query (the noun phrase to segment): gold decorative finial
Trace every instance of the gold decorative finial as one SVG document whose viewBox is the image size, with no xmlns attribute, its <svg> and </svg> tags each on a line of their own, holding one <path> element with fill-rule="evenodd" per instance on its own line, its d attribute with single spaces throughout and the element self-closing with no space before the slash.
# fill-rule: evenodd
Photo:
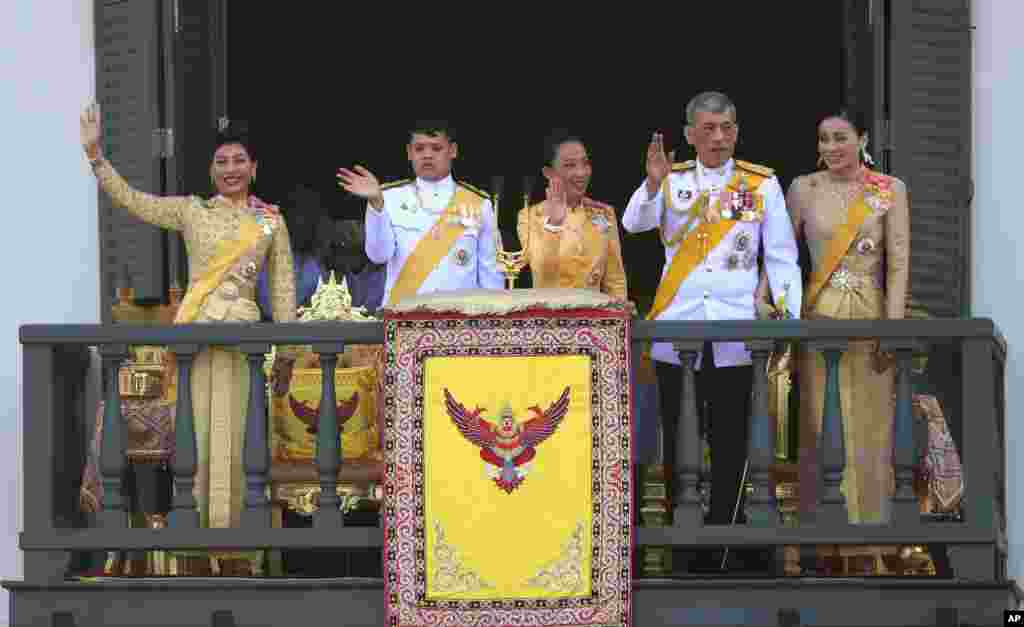
<svg viewBox="0 0 1024 627">
<path fill-rule="evenodd" d="M 496 197 L 494 206 L 495 214 L 495 231 L 496 261 L 507 281 L 507 289 L 514 289 L 516 280 L 519 274 L 528 262 L 529 239 L 531 229 L 527 228 L 527 242 L 522 242 L 523 246 L 522 250 L 514 252 L 506 251 L 502 243 L 498 226 L 498 200 Z M 523 193 L 524 210 L 528 211 L 529 201 L 529 193 Z"/>
</svg>

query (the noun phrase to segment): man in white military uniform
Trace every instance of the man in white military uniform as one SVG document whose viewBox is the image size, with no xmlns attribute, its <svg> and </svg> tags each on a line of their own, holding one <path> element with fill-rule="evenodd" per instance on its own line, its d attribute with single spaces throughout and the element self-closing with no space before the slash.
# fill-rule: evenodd
<svg viewBox="0 0 1024 627">
<path fill-rule="evenodd" d="M 386 264 L 387 272 L 383 305 L 389 305 L 411 296 L 435 291 L 474 288 L 502 289 L 503 278 L 497 267 L 496 252 L 498 234 L 492 204 L 487 195 L 473 187 L 451 178 L 451 162 L 458 155 L 454 133 L 445 122 L 421 122 L 411 131 L 406 153 L 416 175 L 415 179 L 381 185 L 373 174 L 361 166 L 355 166 L 354 170 L 338 169 L 339 184 L 346 191 L 367 199 L 365 245 L 367 255 L 375 263 Z"/>
<path fill-rule="evenodd" d="M 801 280 L 796 242 L 780 184 L 771 169 L 732 159 L 738 133 L 735 106 L 726 95 L 708 91 L 693 98 L 686 107 L 685 139 L 697 152 L 697 160 L 674 165 L 664 151 L 662 136 L 656 132 L 647 151 L 647 179 L 631 197 L 621 223 L 631 234 L 659 228 L 667 260 L 648 320 L 731 320 L 755 318 L 755 294 L 759 278 L 758 257 L 762 247 L 766 273 L 776 304 L 783 300 L 794 317 L 800 316 Z M 709 411 L 712 484 L 709 524 L 731 524 L 747 453 L 752 377 L 751 358 L 743 343 L 706 343 L 695 364 L 698 407 Z M 656 343 L 650 352 L 656 367 L 663 423 L 665 465 L 675 467 L 677 425 L 680 413 L 681 373 L 679 358 L 670 343 Z M 742 507 L 737 522 L 743 524 Z"/>
</svg>

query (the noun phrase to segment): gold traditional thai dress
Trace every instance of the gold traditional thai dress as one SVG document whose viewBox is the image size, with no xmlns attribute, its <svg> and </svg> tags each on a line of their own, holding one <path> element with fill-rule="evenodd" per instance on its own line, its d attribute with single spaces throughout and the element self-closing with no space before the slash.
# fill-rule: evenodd
<svg viewBox="0 0 1024 627">
<path fill-rule="evenodd" d="M 804 293 L 804 319 L 903 319 L 909 271 L 909 219 L 907 190 L 899 179 L 868 171 L 863 191 L 846 207 L 823 171 L 795 179 L 786 198 L 798 236 L 802 230 L 811 254 L 812 274 Z M 894 417 L 894 368 L 878 351 L 875 341 L 852 341 L 838 364 L 846 457 L 842 487 L 850 523 L 886 523 L 890 517 L 890 499 L 894 489 L 892 461 L 892 429 Z M 817 437 L 821 430 L 825 385 L 825 363 L 821 353 L 801 351 L 797 363 L 801 399 L 800 466 L 800 512 L 813 512 L 818 496 Z"/>
<path fill-rule="evenodd" d="M 518 218 L 518 235 L 521 244 L 526 250 L 535 288 L 583 288 L 596 290 L 625 301 L 627 297 L 627 286 L 622 257 L 619 233 L 615 212 L 607 207 L 589 206 L 570 209 L 558 233 L 544 228 L 545 216 L 542 203 L 530 207 L 520 210 Z"/>
<path fill-rule="evenodd" d="M 260 314 L 256 299 L 256 281 L 263 264 L 267 264 L 273 316 L 276 323 L 296 320 L 295 280 L 289 234 L 279 210 L 252 197 L 245 207 L 219 196 L 207 201 L 198 197 L 159 197 L 132 189 L 107 161 L 102 160 L 94 167 L 97 178 L 114 203 L 150 224 L 182 232 L 187 249 L 190 274 L 188 287 L 175 319 L 175 324 L 200 323 L 259 322 Z M 191 386 L 198 459 L 195 493 L 204 527 L 239 527 L 246 489 L 242 454 L 244 444 L 249 382 L 248 365 L 244 355 L 234 348 L 206 347 L 197 356 L 193 365 Z M 263 552 L 248 554 L 255 561 Z"/>
</svg>

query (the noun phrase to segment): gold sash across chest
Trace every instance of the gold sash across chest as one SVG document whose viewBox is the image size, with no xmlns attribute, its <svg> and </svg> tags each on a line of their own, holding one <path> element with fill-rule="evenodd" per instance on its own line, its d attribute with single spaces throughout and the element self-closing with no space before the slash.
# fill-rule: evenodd
<svg viewBox="0 0 1024 627">
<path fill-rule="evenodd" d="M 483 220 L 480 209 L 484 198 L 460 186 L 456 186 L 455 192 L 436 223 L 418 242 L 404 264 L 390 292 L 388 305 L 392 305 L 405 298 L 415 295 L 431 273 L 449 253 L 455 242 L 464 232 L 466 228 L 460 221 L 449 221 L 450 217 L 461 217 L 459 209 L 465 207 L 469 209 L 470 215 L 475 215 L 481 227 Z M 438 232 L 437 238 L 432 234 Z"/>
<path fill-rule="evenodd" d="M 175 324 L 187 324 L 195 321 L 205 300 L 222 282 L 225 276 L 245 254 L 258 244 L 265 235 L 262 226 L 251 216 L 243 214 L 240 219 L 237 240 L 220 240 L 216 254 L 210 261 L 201 277 L 191 283 L 175 317 Z"/>
<path fill-rule="evenodd" d="M 652 308 L 646 317 L 649 321 L 656 319 L 671 303 L 682 284 L 694 269 L 704 262 L 707 257 L 722 241 L 739 221 L 723 219 L 712 223 L 707 223 L 701 214 L 708 192 L 702 192 L 690 207 L 689 215 L 671 239 L 665 239 L 666 246 L 679 241 L 678 248 L 671 261 L 668 269 L 658 286 Z M 766 178 L 755 173 L 737 171 L 726 186 L 726 190 L 735 191 L 739 189 L 741 179 L 745 179 L 749 188 L 756 191 Z M 670 193 L 667 177 L 662 195 L 666 202 L 666 209 L 670 207 Z M 701 220 L 696 228 L 689 229 L 694 220 Z"/>
<path fill-rule="evenodd" d="M 872 212 L 866 201 L 866 196 L 863 192 L 856 203 L 849 207 L 847 215 L 847 221 L 836 229 L 828 243 L 821 262 L 813 271 L 808 281 L 808 286 L 804 294 L 804 312 L 812 311 L 822 289 L 848 253 L 865 222 Z"/>
</svg>

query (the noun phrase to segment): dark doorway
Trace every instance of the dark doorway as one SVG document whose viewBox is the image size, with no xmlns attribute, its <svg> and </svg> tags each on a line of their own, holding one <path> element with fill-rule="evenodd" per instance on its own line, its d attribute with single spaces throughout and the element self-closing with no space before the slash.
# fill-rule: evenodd
<svg viewBox="0 0 1024 627">
<path fill-rule="evenodd" d="M 686 3 L 670 14 L 644 12 L 645 24 L 590 15 L 570 31 L 539 16 L 529 27 L 516 27 L 492 15 L 476 25 L 443 19 L 433 26 L 400 21 L 348 22 L 346 3 L 261 3 L 230 1 L 228 7 L 228 116 L 249 121 L 258 136 L 261 165 L 257 192 L 268 200 L 281 202 L 301 183 L 319 190 L 334 218 L 361 219 L 364 205 L 335 187 L 335 169 L 361 162 L 384 181 L 411 175 L 404 154 L 408 126 L 417 118 L 444 118 L 456 126 L 460 151 L 454 175 L 486 189 L 493 175 L 506 176 L 500 221 L 507 248 L 516 248 L 515 214 L 521 206 L 522 175 L 540 173 L 543 138 L 552 127 L 568 127 L 585 137 L 595 167 L 591 195 L 621 210 L 644 177 L 643 155 L 653 129 L 663 130 L 683 161 L 692 155 L 681 136 L 683 105 L 697 92 L 708 89 L 723 90 L 737 102 L 741 127 L 737 157 L 776 168 L 784 188 L 796 176 L 816 168 L 815 123 L 822 114 L 840 103 L 843 91 L 843 3 Z M 622 236 L 630 296 L 644 311 L 652 301 L 664 255 L 655 233 Z M 544 191 L 538 182 L 532 198 L 540 201 Z"/>
</svg>

